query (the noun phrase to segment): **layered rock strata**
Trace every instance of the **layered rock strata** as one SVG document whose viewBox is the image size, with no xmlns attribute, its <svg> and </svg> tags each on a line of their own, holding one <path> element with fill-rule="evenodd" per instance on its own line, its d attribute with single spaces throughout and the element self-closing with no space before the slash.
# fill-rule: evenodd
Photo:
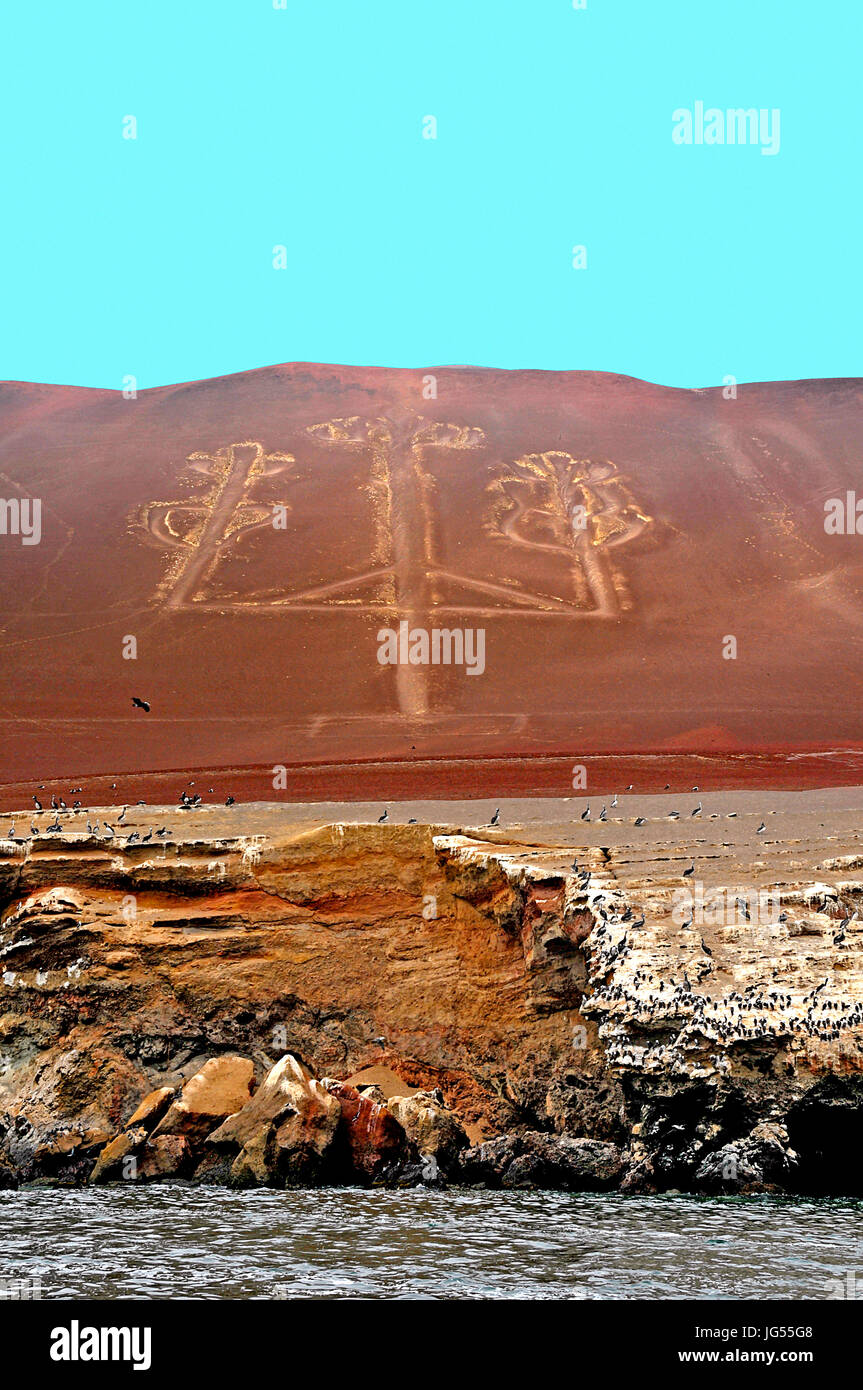
<svg viewBox="0 0 863 1390">
<path fill-rule="evenodd" d="M 626 843 L 573 847 L 551 837 L 428 825 L 305 824 L 254 837 L 206 834 L 189 817 L 158 844 L 109 845 L 77 830 L 8 847 L 0 865 L 0 1183 L 176 1179 L 249 1184 L 461 1182 L 575 1189 L 860 1192 L 856 1145 L 863 1136 L 863 928 L 855 914 L 863 899 L 863 859 L 854 845 L 772 842 L 746 863 L 746 897 L 738 854 L 705 844 L 689 910 L 684 899 L 691 849 L 653 847 L 649 858 Z M 761 914 L 757 899 L 769 882 L 782 911 Z"/>
</svg>

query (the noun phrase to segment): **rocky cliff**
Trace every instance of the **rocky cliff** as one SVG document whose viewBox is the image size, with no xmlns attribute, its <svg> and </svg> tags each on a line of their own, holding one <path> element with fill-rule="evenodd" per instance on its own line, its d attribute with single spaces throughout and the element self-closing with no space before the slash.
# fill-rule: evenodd
<svg viewBox="0 0 863 1390">
<path fill-rule="evenodd" d="M 863 1136 L 863 931 L 854 914 L 863 897 L 863 856 L 844 853 L 813 861 L 795 840 L 770 847 L 770 879 L 781 884 L 782 911 L 763 923 L 749 904 L 718 895 L 721 912 L 677 910 L 689 855 L 653 847 L 649 864 L 627 844 L 570 846 L 552 836 L 435 825 L 298 824 L 260 835 L 221 834 L 174 809 L 172 829 L 149 843 L 106 842 L 69 822 L 62 833 L 9 843 L 0 865 L 0 1182 L 180 1178 L 238 1183 L 428 1181 L 650 1190 L 859 1192 L 858 1145 Z M 740 868 L 715 851 L 714 884 Z"/>
</svg>

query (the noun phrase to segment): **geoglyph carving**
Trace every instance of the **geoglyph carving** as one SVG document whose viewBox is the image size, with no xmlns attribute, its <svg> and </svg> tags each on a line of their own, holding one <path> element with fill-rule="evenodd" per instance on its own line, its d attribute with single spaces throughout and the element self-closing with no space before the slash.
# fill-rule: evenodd
<svg viewBox="0 0 863 1390">
<path fill-rule="evenodd" d="M 599 619 L 618 616 L 632 606 L 627 584 L 613 553 L 651 527 L 651 518 L 640 508 L 610 460 L 582 458 L 557 450 L 528 454 L 494 468 L 486 490 L 490 503 L 476 524 L 506 546 L 562 559 L 558 578 L 543 592 L 511 577 L 503 550 L 498 574 L 473 575 L 453 569 L 439 556 L 436 544 L 436 478 L 450 456 L 487 449 L 488 441 L 482 428 L 427 419 L 408 411 L 393 410 L 389 415 L 372 418 L 345 417 L 312 424 L 304 430 L 311 449 L 361 450 L 368 454 L 367 492 L 371 517 L 367 563 L 307 587 L 290 584 L 275 592 L 240 594 L 228 604 L 208 594 L 208 583 L 236 540 L 254 530 L 273 527 L 276 509 L 282 513 L 283 529 L 273 533 L 285 538 L 284 519 L 293 514 L 290 500 L 260 499 L 259 481 L 282 474 L 288 493 L 298 464 L 292 453 L 266 452 L 262 443 L 250 440 L 187 456 L 185 479 L 194 489 L 187 499 L 148 503 L 137 517 L 152 539 L 175 552 L 157 595 L 167 610 L 229 606 L 259 614 L 339 608 L 372 613 L 387 621 L 427 625 L 432 614 L 491 616 L 528 613 Z M 421 718 L 429 709 L 428 672 L 414 665 L 395 669 L 401 712 Z"/>
</svg>

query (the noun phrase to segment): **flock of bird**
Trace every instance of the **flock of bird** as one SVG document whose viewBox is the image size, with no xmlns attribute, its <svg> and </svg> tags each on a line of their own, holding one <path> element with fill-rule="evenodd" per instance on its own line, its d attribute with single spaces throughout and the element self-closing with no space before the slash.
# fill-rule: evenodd
<svg viewBox="0 0 863 1390">
<path fill-rule="evenodd" d="M 6 840 L 17 846 L 25 846 L 43 837 L 75 832 L 70 820 L 65 825 L 61 817 L 71 818 L 79 813 L 87 815 L 86 828 L 87 837 L 125 847 L 169 840 L 174 832 L 164 825 L 159 828 L 150 827 L 143 833 L 136 829 L 126 833 L 125 818 L 132 806 L 124 804 L 115 822 L 95 818 L 91 820 L 91 812 L 76 798 L 70 807 L 65 799 L 52 793 L 49 808 L 44 807 L 36 794 L 31 795 L 35 807 L 31 814 L 28 834 L 18 833 L 14 818 L 9 827 Z M 192 810 L 204 805 L 201 794 L 190 795 L 185 789 L 178 799 L 178 810 Z M 49 823 L 41 827 L 36 823 L 41 816 L 52 818 Z M 225 806 L 236 805 L 234 796 L 227 796 Z M 82 790 L 81 786 L 69 790 L 70 797 Z M 146 801 L 140 799 L 135 806 L 146 806 Z M 212 794 L 214 789 L 209 787 L 208 794 Z M 45 791 L 44 783 L 38 790 Z"/>
<path fill-rule="evenodd" d="M 608 1015 L 601 1029 L 609 1047 L 609 1058 L 615 1065 L 649 1067 L 686 1062 L 685 1046 L 747 1043 L 764 1039 L 810 1038 L 824 1043 L 838 1040 L 845 1031 L 863 1026 L 863 1002 L 828 997 L 829 974 L 821 983 L 796 997 L 787 990 L 752 984 L 741 991 L 733 989 L 716 999 L 697 988 L 713 971 L 712 952 L 701 938 L 703 957 L 693 968 L 694 982 L 684 967 L 681 978 L 663 978 L 646 966 L 638 966 L 629 977 L 618 968 L 632 956 L 631 929 L 644 926 L 645 916 L 636 919 L 630 906 L 623 913 L 607 891 L 596 887 L 589 893 L 590 871 L 577 871 L 576 890 L 583 893 L 597 924 L 585 943 L 590 963 L 591 994 L 582 1007 L 584 1012 Z M 635 1044 L 630 1029 L 649 1031 L 653 1021 L 680 1023 L 674 1042 Z M 859 916 L 856 911 L 838 922 L 832 944 L 842 946 L 847 926 Z M 710 1059 L 721 1071 L 728 1068 L 727 1058 L 714 1053 Z"/>
</svg>

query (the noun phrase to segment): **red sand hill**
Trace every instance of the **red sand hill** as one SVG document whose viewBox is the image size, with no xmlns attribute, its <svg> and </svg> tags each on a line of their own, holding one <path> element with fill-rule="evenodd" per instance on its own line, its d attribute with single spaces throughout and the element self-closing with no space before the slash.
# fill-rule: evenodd
<svg viewBox="0 0 863 1390">
<path fill-rule="evenodd" d="M 0 534 L 3 804 L 21 803 L 21 783 L 82 784 L 85 798 L 175 797 L 185 779 L 152 775 L 184 769 L 247 799 L 568 792 L 573 762 L 586 761 L 609 787 L 688 782 L 700 765 L 703 782 L 810 784 L 863 780 L 863 723 L 858 696 L 863 670 L 863 536 L 827 534 L 824 503 L 862 485 L 863 382 L 848 380 L 742 385 L 733 401 L 717 390 L 676 390 L 613 375 L 450 368 L 413 371 L 291 364 L 123 397 L 117 392 L 13 383 L 0 384 L 0 497 L 42 499 L 40 544 Z M 377 633 L 405 621 L 411 631 L 444 628 L 484 632 L 484 665 L 381 665 Z M 274 790 L 272 768 L 288 766 L 287 786 Z M 737 640 L 737 659 L 723 658 L 729 637 Z"/>
</svg>

